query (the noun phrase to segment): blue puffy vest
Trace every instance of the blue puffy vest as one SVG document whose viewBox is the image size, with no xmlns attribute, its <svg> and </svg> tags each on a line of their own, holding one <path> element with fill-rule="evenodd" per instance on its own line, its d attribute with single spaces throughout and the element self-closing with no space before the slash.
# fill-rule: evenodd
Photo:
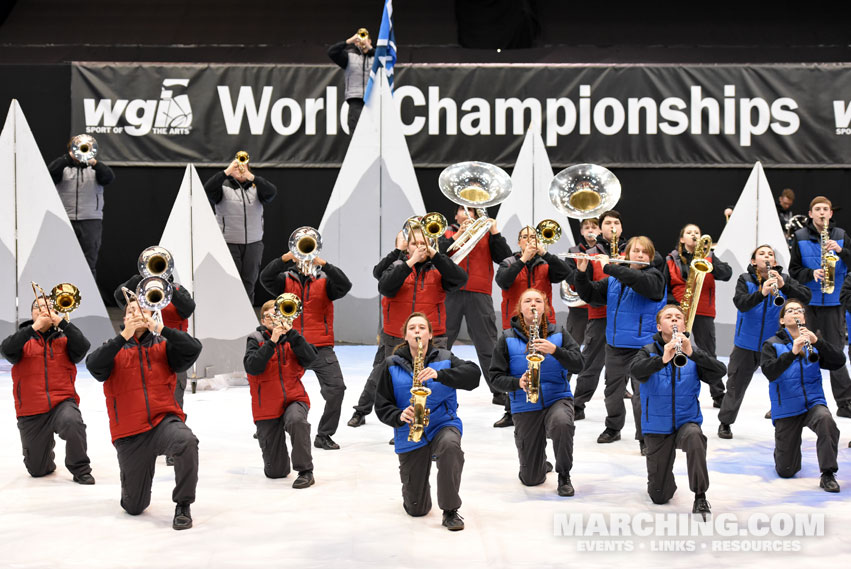
<svg viewBox="0 0 851 569">
<path fill-rule="evenodd" d="M 526 391 L 519 389 L 510 393 L 509 397 L 512 414 L 541 410 L 547 408 L 560 399 L 572 397 L 569 383 L 567 370 L 551 355 L 547 354 L 541 364 L 540 373 L 540 389 L 538 402 L 533 404 L 526 401 Z M 505 334 L 509 358 L 509 373 L 514 377 L 520 378 L 528 368 L 526 347 L 529 340 L 516 330 L 516 328 Z M 557 346 L 561 346 L 563 341 L 562 333 L 560 332 L 546 338 Z"/>
<path fill-rule="evenodd" d="M 778 419 L 795 416 L 805 413 L 814 406 L 819 404 L 826 405 L 826 401 L 822 385 L 822 378 L 821 369 L 818 362 L 811 363 L 803 356 L 806 351 L 802 350 L 802 354 L 798 356 L 788 368 L 776 379 L 769 383 L 769 392 L 771 403 L 771 411 L 773 424 Z M 792 342 L 785 343 L 779 341 L 771 343 L 778 357 L 792 350 Z"/>
<path fill-rule="evenodd" d="M 665 306 L 667 293 L 663 293 L 662 299 L 658 301 L 652 300 L 636 292 L 630 287 L 621 283 L 618 279 L 610 276 L 608 280 L 607 295 L 607 310 L 606 341 L 611 346 L 619 348 L 641 348 L 653 341 L 653 335 L 657 332 L 655 319 L 658 312 Z"/>
<path fill-rule="evenodd" d="M 844 262 L 840 258 L 835 265 L 835 283 L 834 292 L 829 294 L 821 293 L 821 282 L 811 281 L 804 283 L 812 292 L 812 298 L 809 305 L 818 306 L 838 306 L 840 302 L 839 297 L 841 286 L 845 279 L 847 268 Z M 811 240 L 811 232 L 807 227 L 796 232 L 797 243 L 801 254 L 803 267 L 815 270 L 821 268 L 821 246 L 819 240 Z M 830 233 L 832 239 L 836 240 L 841 248 L 843 245 L 843 239 L 837 239 L 838 235 L 834 235 L 833 228 Z"/>
<path fill-rule="evenodd" d="M 684 368 L 678 368 L 670 362 L 640 385 L 641 417 L 642 432 L 646 434 L 670 434 L 675 432 L 684 424 L 689 422 L 702 424 L 702 416 L 699 404 L 699 397 L 701 386 L 696 363 L 689 358 Z M 664 348 L 655 342 L 653 357 L 660 357 Z"/>
<path fill-rule="evenodd" d="M 425 405 L 430 411 L 429 422 L 424 431 L 424 435 L 419 442 L 409 442 L 408 437 L 410 429 L 408 424 L 394 428 L 394 435 L 395 453 L 402 454 L 427 445 L 438 431 L 444 427 L 451 426 L 458 428 L 459 432 L 463 432 L 461 420 L 457 416 L 457 403 L 456 390 L 442 384 L 435 380 L 429 379 L 424 382 L 424 386 L 432 390 Z M 395 354 L 391 359 L 391 363 L 389 367 L 397 407 L 404 409 L 410 406 L 412 379 L 412 371 L 411 362 Z M 438 371 L 451 367 L 450 352 L 441 349 L 426 366 Z"/>
<path fill-rule="evenodd" d="M 776 330 L 782 306 L 774 306 L 772 296 L 768 294 L 760 304 L 745 312 L 738 311 L 736 325 L 734 341 L 735 346 L 759 353 L 764 342 L 773 335 Z M 748 292 L 752 294 L 762 287 L 751 279 L 747 283 Z M 780 297 L 787 298 L 783 293 L 779 291 Z"/>
</svg>

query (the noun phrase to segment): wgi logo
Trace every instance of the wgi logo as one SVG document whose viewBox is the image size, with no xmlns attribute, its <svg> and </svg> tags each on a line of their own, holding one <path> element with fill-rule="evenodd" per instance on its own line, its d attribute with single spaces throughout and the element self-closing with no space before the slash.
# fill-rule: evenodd
<svg viewBox="0 0 851 569">
<path fill-rule="evenodd" d="M 83 98 L 86 129 L 86 133 L 111 133 L 118 134 L 125 133 L 132 136 L 143 136 L 151 133 L 161 135 L 189 135 L 193 116 L 189 98 L 186 92 L 189 84 L 189 79 L 179 78 L 163 78 L 160 99 L 101 99 Z"/>
<path fill-rule="evenodd" d="M 835 134 L 840 135 L 851 135 L 851 101 L 847 102 L 840 100 L 834 100 L 833 104 L 835 123 Z"/>
</svg>

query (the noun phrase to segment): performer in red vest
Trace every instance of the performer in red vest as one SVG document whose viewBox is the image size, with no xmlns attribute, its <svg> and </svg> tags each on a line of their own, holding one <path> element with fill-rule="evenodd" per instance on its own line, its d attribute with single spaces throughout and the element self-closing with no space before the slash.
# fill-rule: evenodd
<svg viewBox="0 0 851 569">
<path fill-rule="evenodd" d="M 25 467 L 32 477 L 42 477 L 56 470 L 54 450 L 54 433 L 66 441 L 65 465 L 72 474 L 74 482 L 86 485 L 94 484 L 87 449 L 86 428 L 78 406 L 80 399 L 75 389 L 76 363 L 82 360 L 91 345 L 80 329 L 49 308 L 44 300 L 36 300 L 31 307 L 32 319 L 22 323 L 18 331 L 5 339 L 0 346 L 0 352 L 12 365 L 13 393 L 18 426 L 21 436 Z"/>
<path fill-rule="evenodd" d="M 176 373 L 187 370 L 197 360 L 202 348 L 201 343 L 189 334 L 154 321 L 150 311 L 140 310 L 136 302 L 131 302 L 125 309 L 123 331 L 87 356 L 86 364 L 93 377 L 103 383 L 112 441 L 117 451 L 121 478 L 121 507 L 131 515 L 141 514 L 150 503 L 152 483 L 157 455 L 166 455 L 173 458 L 176 484 L 172 499 L 177 503 L 172 527 L 178 531 L 192 527 L 190 505 L 194 502 L 198 476 L 198 441 L 185 422 L 186 416 L 175 398 Z"/>
</svg>

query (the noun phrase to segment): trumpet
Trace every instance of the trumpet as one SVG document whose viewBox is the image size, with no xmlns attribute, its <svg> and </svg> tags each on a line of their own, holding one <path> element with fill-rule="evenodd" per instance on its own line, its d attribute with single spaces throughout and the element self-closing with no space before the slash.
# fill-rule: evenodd
<svg viewBox="0 0 851 569">
<path fill-rule="evenodd" d="M 560 239 L 562 232 L 560 225 L 555 220 L 549 219 L 545 219 L 538 223 L 535 229 L 538 240 L 546 246 L 553 244 Z"/>
<path fill-rule="evenodd" d="M 805 347 L 807 354 L 807 362 L 814 363 L 819 361 L 819 354 L 815 351 L 807 337 L 805 337 Z M 795 317 L 795 322 L 800 334 L 800 329 L 802 325 L 799 318 Z"/>
<path fill-rule="evenodd" d="M 596 256 L 589 255 L 586 253 L 562 253 L 556 254 L 557 257 L 562 258 L 581 259 L 585 259 L 589 261 L 593 261 L 597 260 Z M 632 264 L 648 266 L 652 264 L 650 262 L 638 261 L 620 258 L 621 257 L 610 257 L 607 262 L 611 263 L 628 264 Z"/>
<path fill-rule="evenodd" d="M 319 270 L 317 266 L 313 264 L 313 260 L 318 256 L 322 248 L 322 239 L 320 233 L 314 228 L 307 226 L 302 226 L 293 231 L 289 238 L 288 243 L 289 249 L 292 253 L 297 265 L 299 272 L 307 276 L 315 277 Z"/>
<path fill-rule="evenodd" d="M 98 152 L 98 146 L 96 141 L 92 136 L 85 134 L 81 134 L 73 137 L 69 142 L 68 146 L 69 152 L 74 159 L 80 163 L 87 164 L 90 160 L 95 159 Z"/>
<path fill-rule="evenodd" d="M 676 338 L 677 342 L 675 350 L 675 354 L 672 360 L 674 366 L 681 368 L 685 366 L 688 361 L 688 357 L 683 353 L 682 348 L 682 336 L 678 332 L 678 327 L 675 325 L 673 325 L 672 330 L 673 337 Z"/>
<path fill-rule="evenodd" d="M 302 301 L 295 293 L 283 293 L 276 298 L 275 303 L 275 311 L 273 318 L 279 326 L 285 321 L 291 324 L 295 319 L 299 317 L 302 311 Z"/>
<path fill-rule="evenodd" d="M 144 278 L 155 276 L 165 279 L 169 278 L 173 272 L 174 268 L 174 261 L 170 252 L 165 248 L 158 246 L 150 246 L 143 250 L 137 261 L 137 267 L 140 275 Z"/>
<path fill-rule="evenodd" d="M 773 298 L 773 302 L 774 306 L 781 306 L 785 303 L 785 299 L 780 295 L 776 282 L 772 284 L 772 289 L 771 294 Z M 772 278 L 771 277 L 772 268 L 770 264 L 766 259 L 766 271 L 768 278 Z"/>
<path fill-rule="evenodd" d="M 363 41 L 369 38 L 369 33 L 367 29 L 362 27 L 358 29 L 357 34 L 358 38 Z"/>
<path fill-rule="evenodd" d="M 245 151 L 238 151 L 235 156 L 235 160 L 239 163 L 237 165 L 240 173 L 244 173 L 247 166 L 249 162 L 249 154 Z"/>
</svg>

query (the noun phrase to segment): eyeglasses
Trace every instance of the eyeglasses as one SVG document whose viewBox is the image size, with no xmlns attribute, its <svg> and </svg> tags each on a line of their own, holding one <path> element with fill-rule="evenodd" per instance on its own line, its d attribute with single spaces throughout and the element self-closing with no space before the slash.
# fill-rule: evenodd
<svg viewBox="0 0 851 569">
<path fill-rule="evenodd" d="M 788 314 L 804 314 L 805 311 L 804 308 L 793 308 L 791 309 L 787 309 L 785 313 Z"/>
</svg>

